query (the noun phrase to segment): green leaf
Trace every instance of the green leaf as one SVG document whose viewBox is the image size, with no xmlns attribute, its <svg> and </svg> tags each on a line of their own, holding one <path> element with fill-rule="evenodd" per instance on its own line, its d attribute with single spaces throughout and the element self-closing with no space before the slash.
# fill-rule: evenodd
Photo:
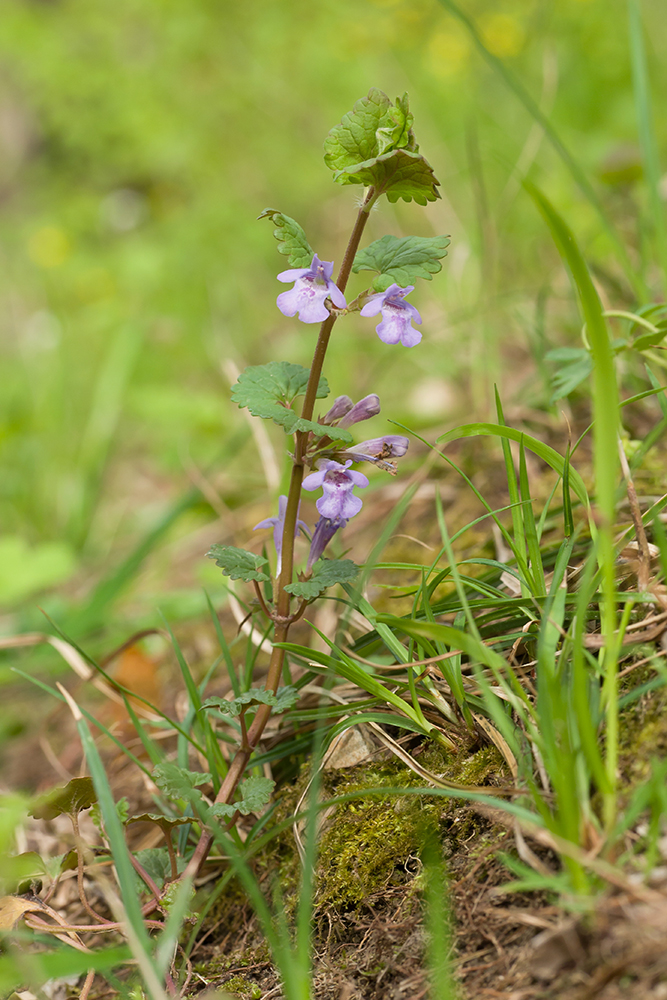
<svg viewBox="0 0 667 1000">
<path fill-rule="evenodd" d="M 278 252 L 288 256 L 288 261 L 291 266 L 297 268 L 310 267 L 315 251 L 310 247 L 303 229 L 295 220 L 273 209 L 267 208 L 259 215 L 257 219 L 270 218 L 276 227 L 273 233 L 274 237 L 278 242 Z"/>
<path fill-rule="evenodd" d="M 352 111 L 344 115 L 341 122 L 330 131 L 324 143 L 326 165 L 334 172 L 340 172 L 396 148 L 407 146 L 413 149 L 417 148 L 409 129 L 412 119 L 407 110 L 407 95 L 394 107 L 386 94 L 376 88 L 371 88 L 367 96 L 357 101 Z"/>
<path fill-rule="evenodd" d="M 552 377 L 553 394 L 551 398 L 552 403 L 559 399 L 567 396 L 583 381 L 591 374 L 593 367 L 592 358 L 589 351 L 584 348 L 559 348 L 546 353 L 545 359 L 559 363 L 560 367 Z"/>
<path fill-rule="evenodd" d="M 389 108 L 387 114 L 393 124 L 381 126 L 375 131 L 378 144 L 378 153 L 382 154 L 398 148 L 406 148 L 413 151 L 418 149 L 412 129 L 414 117 L 409 110 L 408 94 L 406 92 L 402 98 L 397 99 L 395 106 Z"/>
<path fill-rule="evenodd" d="M 307 600 L 313 600 L 321 594 L 328 588 L 336 584 L 349 583 L 353 581 L 359 572 L 359 568 L 352 560 L 320 560 L 314 566 L 312 575 L 309 579 L 289 584 L 285 588 L 289 593 Z"/>
<path fill-rule="evenodd" d="M 439 184 L 429 163 L 420 154 L 400 149 L 348 168 L 336 175 L 335 180 L 343 184 L 361 183 L 366 187 L 373 187 L 378 195 L 385 194 L 390 202 L 394 203 L 400 198 L 406 201 L 414 200 L 422 206 L 441 197 L 437 189 Z"/>
<path fill-rule="evenodd" d="M 191 817 L 177 816 L 170 817 L 159 813 L 143 813 L 130 816 L 125 821 L 126 825 L 136 822 L 152 822 L 161 827 L 165 832 L 178 826 L 191 824 Z"/>
<path fill-rule="evenodd" d="M 640 351 L 647 350 L 660 344 L 667 334 L 667 320 L 662 320 L 656 324 L 657 332 L 648 332 L 636 338 L 632 345 L 633 348 Z"/>
<path fill-rule="evenodd" d="M 208 817 L 218 817 L 231 818 L 237 811 L 244 815 L 256 812 L 268 803 L 275 784 L 274 780 L 259 776 L 251 776 L 245 781 L 241 783 L 238 790 L 241 798 L 233 803 L 216 803 L 207 810 Z"/>
<path fill-rule="evenodd" d="M 243 371 L 232 389 L 232 397 L 239 407 L 248 407 L 253 414 L 263 416 L 261 412 L 257 413 L 253 407 L 279 403 L 284 407 L 289 407 L 296 397 L 305 393 L 309 377 L 309 370 L 300 365 L 282 361 L 274 361 L 260 366 L 250 366 Z M 326 379 L 321 378 L 318 387 L 317 398 L 326 398 L 329 394 L 329 388 Z"/>
<path fill-rule="evenodd" d="M 275 783 L 273 780 L 262 776 L 251 776 L 239 785 L 239 791 L 242 799 L 235 804 L 237 809 L 245 816 L 262 808 L 269 802 Z"/>
<path fill-rule="evenodd" d="M 211 782 L 211 773 L 194 772 L 167 761 L 159 763 L 153 770 L 152 776 L 157 786 L 169 799 L 184 799 L 194 804 L 200 803 L 202 799 L 201 793 L 197 790 L 197 786 Z"/>
<path fill-rule="evenodd" d="M 284 428 L 287 433 L 302 432 L 311 432 L 318 436 L 326 436 L 346 442 L 352 442 L 352 437 L 348 431 L 325 426 L 299 417 L 290 407 L 294 399 L 305 392 L 310 371 L 302 366 L 283 362 L 271 362 L 265 365 L 246 368 L 232 388 L 232 399 L 241 407 L 247 407 L 253 415 L 272 420 Z M 325 398 L 330 393 L 326 379 L 320 378 L 316 398 Z"/>
<path fill-rule="evenodd" d="M 129 803 L 127 797 L 123 797 L 114 803 L 116 813 L 121 823 L 126 823 L 129 815 Z M 99 830 L 102 831 L 103 819 L 100 806 L 97 801 L 91 808 L 90 817 Z"/>
<path fill-rule="evenodd" d="M 277 694 L 265 689 L 252 689 L 243 693 L 232 700 L 216 697 L 209 698 L 202 705 L 202 709 L 215 708 L 223 714 L 236 717 L 250 705 L 264 704 L 272 706 L 276 712 L 281 713 L 292 707 L 298 699 L 299 693 L 296 688 L 289 686 L 278 689 Z"/>
<path fill-rule="evenodd" d="M 5 896 L 11 894 L 21 894 L 33 891 L 33 883 L 41 883 L 42 876 L 48 876 L 53 878 L 46 863 L 37 852 L 30 851 L 14 855 L 3 855 L 2 860 L 2 874 L 0 878 L 0 896 Z"/>
<path fill-rule="evenodd" d="M 133 855 L 161 890 L 165 882 L 171 878 L 171 866 L 169 854 L 166 848 L 147 848 L 134 853 Z M 138 894 L 146 891 L 146 884 L 137 873 L 136 887 Z M 181 863 L 181 871 L 185 867 L 184 859 L 180 858 L 176 860 Z"/>
<path fill-rule="evenodd" d="M 76 815 L 81 811 L 89 808 L 98 800 L 91 777 L 79 777 L 73 779 L 65 786 L 53 789 L 34 804 L 30 812 L 36 818 L 51 820 L 62 814 Z"/>
<path fill-rule="evenodd" d="M 437 191 L 438 183 L 429 164 L 419 153 L 412 129 L 413 116 L 409 112 L 407 94 L 393 105 L 387 95 L 372 87 L 367 96 L 356 102 L 352 111 L 345 115 L 340 124 L 333 128 L 325 141 L 325 162 L 334 172 L 336 181 L 343 184 L 359 183 L 375 189 L 377 194 L 385 194 L 392 203 L 400 197 L 407 201 L 414 200 L 423 205 L 440 197 Z"/>
<path fill-rule="evenodd" d="M 245 550 L 219 544 L 214 544 L 206 556 L 215 560 L 217 566 L 221 568 L 224 574 L 233 580 L 240 579 L 247 581 L 256 581 L 261 582 L 270 580 L 269 575 L 263 571 L 262 566 L 268 566 L 268 560 L 264 557 Z"/>
<path fill-rule="evenodd" d="M 373 287 L 378 291 L 384 291 L 394 282 L 404 287 L 412 283 L 418 278 L 432 280 L 432 274 L 439 272 L 442 267 L 440 259 L 446 256 L 450 238 L 446 236 L 428 238 L 415 236 L 399 238 L 388 234 L 357 253 L 352 269 L 355 273 L 364 270 L 376 271 L 378 275 L 373 282 Z"/>
</svg>

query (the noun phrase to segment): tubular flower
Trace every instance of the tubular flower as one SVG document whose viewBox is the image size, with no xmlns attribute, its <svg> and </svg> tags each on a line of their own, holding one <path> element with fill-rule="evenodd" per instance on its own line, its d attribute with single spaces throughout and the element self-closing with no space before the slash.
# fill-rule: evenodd
<svg viewBox="0 0 667 1000">
<path fill-rule="evenodd" d="M 353 408 L 353 403 L 350 397 L 346 395 L 336 397 L 331 408 L 320 421 L 323 424 L 329 426 L 336 423 Z"/>
<path fill-rule="evenodd" d="M 354 424 L 368 419 L 380 413 L 380 402 L 379 397 L 375 394 L 369 394 L 350 408 L 342 417 L 338 425 L 341 428 L 346 428 Z"/>
<path fill-rule="evenodd" d="M 389 435 L 368 440 L 352 446 L 341 453 L 341 456 L 354 462 L 367 461 L 392 474 L 396 474 L 396 464 L 386 460 L 403 456 L 407 451 L 409 444 L 409 439 L 399 435 Z"/>
<path fill-rule="evenodd" d="M 343 518 L 331 519 L 324 517 L 320 517 L 315 527 L 307 563 L 307 572 L 310 573 L 315 562 L 320 558 L 329 542 L 337 531 L 342 528 L 347 524 L 347 519 Z"/>
<path fill-rule="evenodd" d="M 277 575 L 280 575 L 282 563 L 282 543 L 287 505 L 287 495 L 280 495 L 278 502 L 278 508 L 279 512 L 277 517 L 271 517 L 263 520 L 256 525 L 253 530 L 268 528 L 273 527 L 273 540 L 277 555 Z M 308 528 L 304 521 L 297 519 L 295 530 L 295 539 L 300 529 L 303 533 Z"/>
<path fill-rule="evenodd" d="M 344 465 L 332 460 L 321 462 L 319 470 L 306 476 L 302 485 L 309 492 L 321 487 L 324 495 L 317 501 L 316 506 L 321 516 L 333 522 L 342 519 L 346 520 L 357 514 L 362 506 L 362 500 L 353 494 L 353 486 L 364 488 L 369 485 L 367 477 L 361 473 L 348 469 L 352 462 L 350 458 Z"/>
<path fill-rule="evenodd" d="M 402 343 L 406 347 L 416 346 L 422 339 L 421 333 L 412 327 L 412 321 L 421 324 L 421 317 L 417 309 L 412 305 L 403 301 L 405 297 L 413 290 L 414 286 L 401 287 L 394 282 L 386 291 L 372 296 L 359 312 L 362 317 L 374 316 L 381 312 L 382 320 L 378 325 L 376 331 L 381 340 L 388 344 Z"/>
<path fill-rule="evenodd" d="M 291 317 L 298 313 L 301 321 L 305 323 L 318 323 L 328 319 L 329 313 L 324 301 L 329 298 L 338 309 L 346 309 L 346 299 L 332 279 L 334 262 L 322 262 L 315 253 L 310 268 L 292 269 L 281 272 L 277 277 L 280 282 L 295 282 L 293 288 L 280 294 L 277 298 L 277 306 L 283 314 Z"/>
</svg>

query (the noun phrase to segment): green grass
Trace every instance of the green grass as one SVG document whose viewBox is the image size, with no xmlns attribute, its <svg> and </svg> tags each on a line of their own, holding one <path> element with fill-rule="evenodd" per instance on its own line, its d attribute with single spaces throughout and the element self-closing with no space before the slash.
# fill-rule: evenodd
<svg viewBox="0 0 667 1000">
<path fill-rule="evenodd" d="M 177 764 L 208 769 L 214 795 L 229 766 L 224 753 L 241 726 L 201 707 L 217 678 L 226 676 L 236 696 L 252 687 L 260 653 L 219 622 L 227 593 L 202 563 L 212 533 L 245 539 L 268 508 L 269 452 L 282 461 L 283 439 L 251 437 L 244 415 L 230 405 L 223 367 L 281 359 L 308 364 L 312 340 L 275 310 L 276 272 L 282 268 L 269 227 L 255 218 L 268 203 L 300 219 L 322 259 L 340 258 L 340 218 L 352 209 L 353 194 L 330 184 L 319 151 L 325 131 L 369 85 L 411 96 L 425 152 L 444 185 L 433 222 L 415 205 L 386 206 L 368 223 L 371 240 L 384 231 L 450 232 L 454 239 L 441 276 L 421 291 L 424 341 L 416 351 L 389 350 L 354 319 L 338 328 L 327 375 L 334 394 L 378 391 L 384 407 L 367 434 L 387 432 L 387 417 L 414 437 L 402 474 L 416 476 L 378 528 L 357 587 L 345 586 L 337 638 L 313 650 L 309 640 L 285 643 L 291 668 L 306 667 L 299 688 L 324 675 L 332 687 L 318 705 L 286 712 L 283 739 L 252 758 L 247 774 L 257 779 L 269 765 L 281 783 L 313 756 L 311 730 L 316 723 L 325 746 L 355 723 L 386 724 L 449 751 L 480 728 L 505 757 L 505 789 L 433 777 L 428 795 L 494 806 L 555 850 L 562 868 L 552 877 L 508 856 L 516 888 L 545 889 L 568 905 L 587 907 L 619 871 L 651 869 L 666 808 L 663 760 L 633 789 L 618 788 L 622 713 L 665 684 L 664 672 L 621 692 L 617 671 L 634 626 L 657 600 L 619 578 L 618 552 L 636 534 L 625 514 L 618 440 L 641 435 L 628 457 L 633 476 L 648 483 L 651 500 L 640 515 L 659 551 L 655 582 L 667 579 L 667 539 L 655 494 L 667 421 L 661 320 L 667 268 L 667 232 L 661 186 L 666 137 L 657 112 L 667 73 L 660 58 L 667 30 L 660 0 L 565 0 L 560 5 L 441 1 L 278 5 L 261 0 L 250 20 L 232 3 L 196 2 L 169 12 L 156 0 L 124 0 L 110 19 L 90 0 L 65 0 L 47 8 L 10 0 L 0 28 L 0 56 L 7 80 L 7 155 L 2 159 L 4 383 L 0 404 L 2 629 L 6 635 L 49 628 L 37 604 L 91 664 L 164 611 L 186 707 L 183 717 L 145 720 L 122 690 L 138 741 L 132 752 L 101 722 L 98 729 L 146 776 L 166 757 L 158 730 L 172 726 Z M 162 1000 L 173 976 L 184 976 L 195 933 L 171 967 L 190 896 L 185 882 L 153 938 L 144 926 L 124 830 L 90 725 L 95 711 L 71 705 L 97 795 L 122 900 L 129 952 L 101 949 L 85 956 L 50 942 L 33 977 L 12 949 L 0 961 L 2 987 L 134 960 L 151 1000 Z M 283 918 L 280 894 L 268 902 L 255 880 L 250 860 L 276 833 L 270 808 L 242 837 L 212 825 L 217 844 L 255 907 L 290 1000 L 311 997 L 315 836 L 316 791 L 309 800 L 306 859 L 295 930 Z M 453 997 L 444 867 L 433 844 L 423 853 L 435 997 Z M 9 643 L 0 677 L 63 699 L 44 678 L 65 669 L 52 647 L 20 657 Z M 154 807 L 181 821 L 177 848 L 184 861 L 210 819 L 195 788 L 177 797 L 160 790 Z M 394 545 L 423 477 L 436 485 L 423 533 L 434 546 L 420 561 Z M 192 661 L 179 632 L 188 622 L 213 634 L 219 650 L 209 662 Z M 453 515 L 442 498 L 450 484 L 470 496 L 471 516 Z M 553 109 L 541 107 L 543 66 L 559 70 Z M 515 174 L 530 132 L 542 136 L 526 179 Z M 643 816 L 649 832 L 632 853 L 623 838 Z M 502 494 L 483 485 L 486 466 L 503 472 Z M 566 440 L 560 408 L 578 429 L 593 421 L 578 440 Z M 22 820 L 26 802 L 7 799 L 12 829 Z M 357 686 L 353 701 L 335 701 L 341 681 Z M 3 855 L 14 851 L 10 826 L 1 831 Z M 487 546 L 494 525 L 508 555 Z M 382 789 L 382 794 L 425 794 L 425 788 Z M 524 675 L 510 651 L 533 664 Z"/>
</svg>

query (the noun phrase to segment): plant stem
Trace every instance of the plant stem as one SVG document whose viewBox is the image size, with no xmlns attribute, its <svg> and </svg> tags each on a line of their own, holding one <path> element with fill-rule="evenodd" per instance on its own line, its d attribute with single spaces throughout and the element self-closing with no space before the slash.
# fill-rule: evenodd
<svg viewBox="0 0 667 1000">
<path fill-rule="evenodd" d="M 282 563 L 275 611 L 272 616 L 275 624 L 274 643 L 286 643 L 293 619 L 290 615 L 291 595 L 284 589 L 293 580 L 295 534 L 304 470 L 304 455 L 308 440 L 308 432 L 297 432 L 282 541 Z M 216 803 L 229 803 L 271 715 L 272 706 L 262 704 L 258 708 L 243 745 L 238 748 L 216 797 Z M 311 367 L 301 414 L 303 419 L 311 420 L 317 396 L 317 391 L 332 330 L 338 315 L 333 311 L 321 325 Z M 370 211 L 378 196 L 373 188 L 369 188 L 357 216 L 336 282 L 341 292 L 345 291 L 352 267 Z M 274 645 L 264 688 L 276 694 L 282 674 L 285 652 Z M 199 870 L 208 855 L 213 839 L 207 831 L 203 830 L 195 851 L 183 875 L 194 876 Z"/>
</svg>

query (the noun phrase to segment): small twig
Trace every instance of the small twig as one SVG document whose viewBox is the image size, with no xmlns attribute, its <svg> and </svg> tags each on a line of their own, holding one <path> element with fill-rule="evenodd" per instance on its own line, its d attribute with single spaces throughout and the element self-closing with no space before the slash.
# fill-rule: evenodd
<svg viewBox="0 0 667 1000">
<path fill-rule="evenodd" d="M 626 487 L 630 510 L 638 545 L 639 554 L 637 578 L 639 590 L 645 592 L 648 588 L 649 582 L 651 557 L 638 499 L 631 473 L 622 443 L 619 437 L 619 451 L 621 467 L 626 481 Z"/>
<path fill-rule="evenodd" d="M 290 618 L 290 623 L 293 623 L 299 620 L 303 615 L 311 602 L 305 600 L 301 602 L 295 614 Z"/>
<path fill-rule="evenodd" d="M 90 969 L 87 974 L 83 986 L 79 995 L 79 1000 L 86 1000 L 90 992 L 94 980 L 95 974 L 95 969 Z"/>
<path fill-rule="evenodd" d="M 171 829 L 167 826 L 161 826 L 165 841 L 169 857 L 171 873 L 171 879 L 177 879 L 178 873 L 177 861 L 173 845 L 172 834 Z"/>
<path fill-rule="evenodd" d="M 141 864 L 136 858 L 132 852 L 128 852 L 129 854 L 130 860 L 135 870 L 145 883 L 148 888 L 153 895 L 159 905 L 161 900 L 160 890 L 152 878 Z"/>
<path fill-rule="evenodd" d="M 84 866 L 82 852 L 82 843 L 80 835 L 77 813 L 69 813 L 69 817 L 73 827 L 75 842 L 75 848 L 77 856 L 77 885 L 79 898 L 88 915 L 101 924 L 107 924 L 112 922 L 96 912 L 88 901 L 85 891 L 84 882 Z"/>
<path fill-rule="evenodd" d="M 265 614 L 269 619 L 273 619 L 273 614 L 269 609 L 264 599 L 261 589 L 257 580 L 253 580 L 253 583 L 256 595 L 261 607 Z"/>
</svg>

